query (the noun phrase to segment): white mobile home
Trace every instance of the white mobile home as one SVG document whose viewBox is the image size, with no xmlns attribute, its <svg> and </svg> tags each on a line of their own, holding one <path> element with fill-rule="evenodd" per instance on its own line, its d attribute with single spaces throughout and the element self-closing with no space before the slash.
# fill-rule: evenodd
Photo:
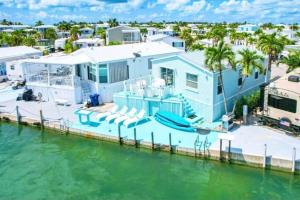
<svg viewBox="0 0 300 200">
<path fill-rule="evenodd" d="M 110 28 L 106 30 L 106 43 L 108 44 L 112 42 L 119 42 L 123 44 L 126 44 L 139 43 L 141 40 L 140 30 L 139 29 L 126 26 L 120 26 L 116 27 Z"/>
<path fill-rule="evenodd" d="M 155 35 L 149 36 L 147 38 L 147 42 L 165 42 L 167 44 L 171 45 L 173 47 L 183 50 L 185 50 L 185 41 L 177 37 L 175 37 L 163 34 L 159 34 Z"/>
<path fill-rule="evenodd" d="M 22 59 L 31 58 L 36 58 L 42 56 L 42 52 L 33 48 L 24 46 L 20 46 L 16 47 L 6 47 L 0 48 L 0 81 L 4 80 L 2 79 L 7 79 L 12 80 L 21 78 L 19 76 L 20 74 L 18 70 L 18 69 L 11 63 Z"/>
<path fill-rule="evenodd" d="M 95 93 L 99 93 L 103 102 L 111 102 L 113 99 L 113 93 L 123 91 L 123 84 L 124 80 L 133 79 L 145 76 L 149 74 L 151 69 L 151 60 L 157 58 L 178 54 L 183 52 L 164 43 L 154 42 L 148 43 L 143 43 L 122 45 L 87 48 L 81 49 L 69 55 L 47 57 L 43 57 L 39 59 L 28 60 L 24 63 L 26 71 L 26 78 L 28 87 L 33 89 L 34 93 L 41 92 L 45 100 L 56 99 L 62 99 L 66 100 L 70 103 L 81 103 L 87 100 L 89 95 Z"/>
<path fill-rule="evenodd" d="M 104 39 L 94 38 L 89 38 L 85 39 L 79 39 L 73 42 L 73 44 L 79 47 L 79 48 L 94 47 L 104 46 Z"/>
</svg>

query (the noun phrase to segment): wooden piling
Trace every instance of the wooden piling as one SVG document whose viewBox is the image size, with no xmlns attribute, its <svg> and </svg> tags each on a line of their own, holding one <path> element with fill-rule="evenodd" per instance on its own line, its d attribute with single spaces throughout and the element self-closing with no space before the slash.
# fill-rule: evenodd
<svg viewBox="0 0 300 200">
<path fill-rule="evenodd" d="M 172 154 L 172 136 L 170 132 L 169 135 L 169 150 Z"/>
<path fill-rule="evenodd" d="M 267 146 L 265 143 L 264 147 L 264 151 L 263 164 L 263 168 L 266 168 L 266 164 L 267 154 Z"/>
<path fill-rule="evenodd" d="M 122 144 L 121 131 L 121 127 L 122 126 L 118 125 L 118 136 L 119 144 L 121 145 Z"/>
<path fill-rule="evenodd" d="M 16 119 L 18 124 L 20 124 L 21 118 L 19 110 L 19 106 L 17 104 L 16 109 Z"/>
<path fill-rule="evenodd" d="M 220 158 L 219 158 L 221 162 L 222 160 L 222 139 L 220 139 L 220 156 L 219 154 Z"/>
<path fill-rule="evenodd" d="M 134 128 L 134 139 L 135 147 L 137 148 L 138 147 L 137 143 L 136 134 L 136 128 Z"/>
<path fill-rule="evenodd" d="M 154 134 L 155 133 L 151 132 L 151 143 L 152 151 L 154 148 Z"/>
<path fill-rule="evenodd" d="M 231 140 L 229 140 L 229 144 L 228 155 L 228 162 L 231 162 Z"/>
<path fill-rule="evenodd" d="M 40 110 L 40 120 L 41 128 L 44 129 L 44 121 L 43 117 L 42 110 Z"/>
<path fill-rule="evenodd" d="M 294 173 L 296 169 L 296 149 L 294 146 L 293 150 L 292 159 L 292 173 Z"/>
</svg>

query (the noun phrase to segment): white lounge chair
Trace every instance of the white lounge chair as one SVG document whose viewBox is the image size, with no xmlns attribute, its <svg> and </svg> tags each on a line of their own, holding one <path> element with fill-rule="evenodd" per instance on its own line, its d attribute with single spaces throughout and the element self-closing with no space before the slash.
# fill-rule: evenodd
<svg viewBox="0 0 300 200">
<path fill-rule="evenodd" d="M 126 120 L 130 118 L 133 118 L 136 114 L 137 110 L 136 108 L 132 108 L 128 113 L 122 116 L 115 119 L 114 123 L 118 125 Z"/>
<path fill-rule="evenodd" d="M 145 119 L 145 115 L 146 113 L 144 109 L 142 109 L 136 116 L 128 119 L 124 121 L 123 125 L 127 127 L 128 128 L 131 124 L 135 124 L 135 125 L 142 120 Z"/>
<path fill-rule="evenodd" d="M 113 106 L 109 111 L 102 113 L 98 113 L 100 114 L 96 115 L 96 120 L 99 122 L 103 120 L 108 116 L 116 113 L 119 107 L 120 106 L 117 105 Z"/>
<path fill-rule="evenodd" d="M 110 123 L 110 122 L 119 117 L 125 115 L 128 109 L 127 105 L 126 107 L 125 105 L 120 111 L 114 114 L 108 115 L 110 116 L 107 116 L 105 120 Z"/>
</svg>

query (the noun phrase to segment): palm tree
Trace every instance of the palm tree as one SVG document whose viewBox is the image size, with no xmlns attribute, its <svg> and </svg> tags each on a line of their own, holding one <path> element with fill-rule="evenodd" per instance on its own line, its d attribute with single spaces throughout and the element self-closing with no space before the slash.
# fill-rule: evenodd
<svg viewBox="0 0 300 200">
<path fill-rule="evenodd" d="M 47 29 L 44 34 L 44 38 L 50 40 L 51 41 L 55 41 L 53 40 L 57 39 L 57 35 L 55 30 L 52 28 L 48 29 Z"/>
<path fill-rule="evenodd" d="M 227 33 L 226 29 L 223 26 L 219 25 L 215 25 L 215 27 L 214 25 L 208 33 L 207 31 L 207 37 L 208 39 L 212 39 L 213 41 L 213 46 L 215 46 L 219 41 L 223 40 Z"/>
<path fill-rule="evenodd" d="M 26 46 L 28 46 L 32 47 L 36 45 L 36 40 L 31 36 L 27 36 L 29 37 L 24 38 L 23 44 Z"/>
<path fill-rule="evenodd" d="M 186 48 L 189 49 L 192 45 L 194 41 L 194 40 L 191 34 L 191 29 L 186 28 L 182 30 L 180 34 L 180 38 L 184 40 L 185 42 Z"/>
<path fill-rule="evenodd" d="M 296 32 L 296 38 L 297 36 L 300 40 L 300 32 Z"/>
<path fill-rule="evenodd" d="M 114 19 L 110 19 L 109 18 L 108 23 L 110 27 L 115 27 L 119 25 L 119 23 L 116 18 L 112 18 Z"/>
<path fill-rule="evenodd" d="M 237 99 L 235 102 L 232 113 L 235 113 L 236 103 L 237 105 L 237 100 L 239 99 L 240 93 L 241 92 L 245 82 L 248 77 L 253 74 L 254 71 L 258 71 L 261 75 L 264 71 L 264 68 L 263 63 L 264 59 L 263 56 L 258 55 L 256 51 L 252 51 L 248 49 L 243 49 L 242 51 L 238 51 L 238 53 L 241 55 L 241 59 L 237 62 L 241 67 L 242 82 L 238 91 L 237 98 Z"/>
<path fill-rule="evenodd" d="M 258 49 L 260 49 L 264 54 L 268 55 L 268 70 L 266 70 L 266 72 L 267 74 L 269 70 L 271 73 L 272 59 L 277 57 L 277 55 L 281 53 L 283 51 L 284 47 L 284 42 L 277 38 L 277 37 L 276 33 L 275 33 L 268 35 L 262 34 L 259 38 L 257 44 Z M 267 75 L 266 73 L 266 77 L 267 79 Z"/>
<path fill-rule="evenodd" d="M 218 78 L 220 82 L 222 89 L 222 91 L 224 102 L 225 113 L 228 114 L 227 102 L 226 98 L 224 85 L 223 80 L 223 68 L 222 63 L 223 61 L 227 61 L 232 67 L 234 70 L 236 65 L 235 60 L 235 55 L 231 48 L 227 45 L 225 44 L 223 40 L 222 40 L 214 47 L 208 47 L 205 51 L 205 63 L 211 71 L 218 72 L 219 74 Z"/>
<path fill-rule="evenodd" d="M 300 68 L 300 50 L 296 50 L 298 51 L 294 51 L 290 52 L 288 56 L 287 57 L 283 57 L 279 62 L 279 63 L 286 64 L 288 67 L 287 73 L 288 73 L 296 69 L 296 68 Z"/>
<path fill-rule="evenodd" d="M 70 31 L 70 37 L 71 41 L 73 41 L 77 40 L 80 33 L 79 27 L 77 26 L 73 26 Z"/>
<path fill-rule="evenodd" d="M 38 20 L 35 24 L 35 26 L 40 26 L 45 24 L 40 20 Z"/>
</svg>

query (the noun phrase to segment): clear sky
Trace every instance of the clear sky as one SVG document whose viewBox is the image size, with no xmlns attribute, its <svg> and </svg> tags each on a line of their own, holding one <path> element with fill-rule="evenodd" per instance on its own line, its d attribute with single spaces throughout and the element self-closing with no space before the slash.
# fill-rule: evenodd
<svg viewBox="0 0 300 200">
<path fill-rule="evenodd" d="M 278 23 L 300 23 L 300 0 L 147 0 L 55 0 L 0 0 L 0 19 L 4 18 L 14 21 L 20 21 L 27 24 L 33 24 L 36 20 L 41 20 L 45 23 L 54 23 L 63 20 L 70 21 L 68 20 L 95 22 L 100 20 L 105 21 L 111 18 L 116 18 L 120 21 L 137 21 L 141 22 L 146 21 L 197 21 L 220 22 L 224 21 L 231 22 L 241 22 L 245 21 L 255 23 L 267 22 Z"/>
</svg>

